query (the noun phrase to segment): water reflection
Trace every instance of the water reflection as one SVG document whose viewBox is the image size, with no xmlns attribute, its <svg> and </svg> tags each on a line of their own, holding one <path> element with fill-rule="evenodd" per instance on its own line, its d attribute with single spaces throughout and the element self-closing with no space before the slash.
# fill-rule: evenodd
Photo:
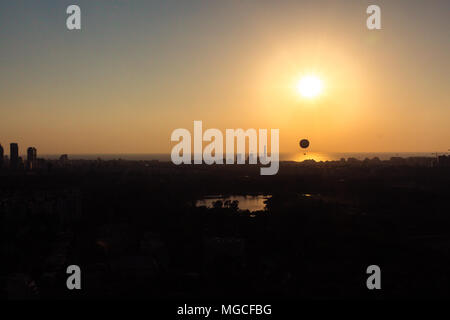
<svg viewBox="0 0 450 320">
<path fill-rule="evenodd" d="M 264 201 L 270 197 L 270 195 L 243 196 L 238 195 L 234 196 L 229 196 L 225 197 L 221 195 L 215 195 L 213 196 L 208 196 L 203 199 L 197 201 L 195 206 L 205 206 L 211 208 L 214 202 L 218 200 L 224 202 L 228 200 L 232 201 L 236 200 L 239 201 L 239 209 L 242 210 L 256 211 L 265 209 Z"/>
</svg>

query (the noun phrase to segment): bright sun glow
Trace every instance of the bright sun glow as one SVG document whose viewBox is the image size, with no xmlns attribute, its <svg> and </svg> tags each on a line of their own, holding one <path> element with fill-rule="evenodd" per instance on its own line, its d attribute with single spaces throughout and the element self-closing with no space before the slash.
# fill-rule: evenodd
<svg viewBox="0 0 450 320">
<path fill-rule="evenodd" d="M 322 89 L 322 82 L 318 77 L 314 76 L 305 76 L 301 78 L 297 84 L 296 88 L 299 94 L 304 97 L 309 98 L 313 98 L 317 96 L 321 93 Z"/>
</svg>

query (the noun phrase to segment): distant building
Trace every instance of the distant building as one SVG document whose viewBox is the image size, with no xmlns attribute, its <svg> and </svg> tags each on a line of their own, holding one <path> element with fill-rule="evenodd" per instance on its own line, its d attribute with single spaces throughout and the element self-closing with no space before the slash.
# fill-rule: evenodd
<svg viewBox="0 0 450 320">
<path fill-rule="evenodd" d="M 4 163 L 4 150 L 1 144 L 0 145 L 0 168 L 3 167 Z"/>
<path fill-rule="evenodd" d="M 443 155 L 438 157 L 438 165 L 442 167 L 450 167 L 450 156 Z"/>
<path fill-rule="evenodd" d="M 32 169 L 36 167 L 37 153 L 37 149 L 33 147 L 29 147 L 27 150 L 27 168 L 31 170 Z"/>
<path fill-rule="evenodd" d="M 10 166 L 12 169 L 16 169 L 18 168 L 19 160 L 19 153 L 18 144 L 16 143 L 11 143 L 10 146 Z"/>
<path fill-rule="evenodd" d="M 25 168 L 24 166 L 24 162 L 22 158 L 23 157 L 18 157 L 18 163 L 17 168 L 21 171 Z"/>
<path fill-rule="evenodd" d="M 59 164 L 63 166 L 67 166 L 67 165 L 69 161 L 68 161 L 69 159 L 67 154 L 64 154 L 60 156 L 59 160 Z"/>
</svg>

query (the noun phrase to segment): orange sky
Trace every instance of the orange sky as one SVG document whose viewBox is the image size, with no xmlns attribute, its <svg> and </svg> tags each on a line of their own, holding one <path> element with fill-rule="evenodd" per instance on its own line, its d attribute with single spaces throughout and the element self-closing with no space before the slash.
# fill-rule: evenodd
<svg viewBox="0 0 450 320">
<path fill-rule="evenodd" d="M 0 5 L 0 46 L 0 98 L 0 143 L 19 142 L 22 154 L 27 146 L 36 146 L 39 153 L 167 153 L 171 151 L 170 133 L 178 127 L 193 131 L 193 120 L 202 120 L 204 128 L 280 128 L 280 152 L 297 152 L 299 138 L 309 138 L 314 152 L 390 152 L 447 151 L 450 147 L 449 34 L 448 1 L 377 1 L 382 9 L 382 31 L 368 31 L 365 26 L 367 1 L 195 1 L 178 4 L 174 2 L 99 2 L 79 1 L 83 16 L 82 31 L 74 32 L 65 30 L 65 4 L 50 5 L 48 1 L 33 3 L 19 1 Z M 324 87 L 322 94 L 312 101 L 300 97 L 294 87 L 300 76 L 313 73 L 322 79 Z"/>
</svg>

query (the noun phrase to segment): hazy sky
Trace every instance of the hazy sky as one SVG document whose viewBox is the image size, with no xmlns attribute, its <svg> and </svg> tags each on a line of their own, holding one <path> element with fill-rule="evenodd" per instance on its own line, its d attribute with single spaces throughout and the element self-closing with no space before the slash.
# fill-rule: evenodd
<svg viewBox="0 0 450 320">
<path fill-rule="evenodd" d="M 280 152 L 297 151 L 299 138 L 309 138 L 313 151 L 333 152 L 392 151 L 447 151 L 450 147 L 450 0 L 415 1 L 411 0 L 277 1 L 222 0 L 194 1 L 135 1 L 115 0 L 25 1 L 16 0 L 0 2 L 0 143 L 19 142 L 23 154 L 27 146 L 36 146 L 39 153 L 163 153 L 171 151 L 170 133 L 177 128 L 187 128 L 193 132 L 193 120 L 202 120 L 204 128 L 280 128 Z M 312 100 L 303 99 L 294 89 L 295 83 L 303 75 L 312 73 L 321 78 L 324 85 L 323 94 Z M 71 4 L 80 5 L 82 12 L 82 31 L 66 30 L 66 7 Z M 366 8 L 370 3 L 381 6 L 382 31 L 369 31 L 366 27 Z"/>
</svg>

